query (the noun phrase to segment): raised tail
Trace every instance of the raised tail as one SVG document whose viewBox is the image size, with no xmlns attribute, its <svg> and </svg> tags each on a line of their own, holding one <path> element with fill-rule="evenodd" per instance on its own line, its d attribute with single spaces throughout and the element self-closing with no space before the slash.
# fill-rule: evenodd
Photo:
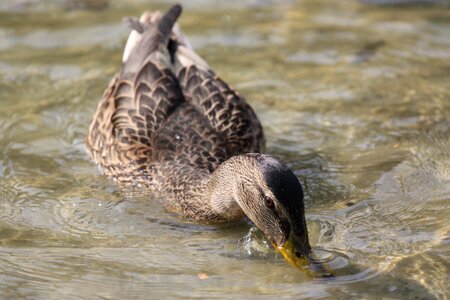
<svg viewBox="0 0 450 300">
<path fill-rule="evenodd" d="M 164 14 L 158 24 L 158 29 L 162 36 L 162 38 L 161 42 L 165 44 L 167 43 L 173 27 L 179 16 L 181 15 L 182 9 L 181 5 L 177 4 L 175 4 Z"/>
<path fill-rule="evenodd" d="M 122 74 L 137 72 L 144 61 L 162 45 L 166 48 L 174 25 L 183 10 L 180 4 L 174 4 L 162 17 L 159 12 L 153 13 L 144 13 L 139 20 L 132 18 L 128 18 L 127 21 L 133 30 L 130 34 L 124 51 L 123 60 Z"/>
</svg>

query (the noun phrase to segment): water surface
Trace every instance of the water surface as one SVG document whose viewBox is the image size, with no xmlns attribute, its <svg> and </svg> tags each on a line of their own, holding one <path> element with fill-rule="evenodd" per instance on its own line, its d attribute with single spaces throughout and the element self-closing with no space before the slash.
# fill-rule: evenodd
<svg viewBox="0 0 450 300">
<path fill-rule="evenodd" d="M 124 15 L 138 15 L 145 9 L 166 9 L 169 2 L 68 0 L 48 1 L 9 0 L 0 2 L 0 294 L 2 299 L 189 298 L 379 298 L 449 298 L 450 250 L 450 35 L 450 15 L 445 1 L 436 1 L 437 5 L 373 5 L 373 1 L 332 1 L 328 0 L 278 1 L 186 1 L 181 25 L 195 47 L 219 75 L 239 90 L 256 110 L 265 130 L 268 152 L 287 163 L 299 177 L 305 188 L 308 223 L 312 245 L 322 253 L 337 273 L 336 280 L 314 280 L 288 265 L 269 245 L 260 232 L 245 222 L 219 226 L 206 226 L 190 223 L 164 211 L 152 194 L 139 191 L 123 191 L 101 175 L 89 160 L 83 142 L 92 114 L 110 78 L 119 68 L 122 49 L 129 30 L 120 22 Z"/>
</svg>

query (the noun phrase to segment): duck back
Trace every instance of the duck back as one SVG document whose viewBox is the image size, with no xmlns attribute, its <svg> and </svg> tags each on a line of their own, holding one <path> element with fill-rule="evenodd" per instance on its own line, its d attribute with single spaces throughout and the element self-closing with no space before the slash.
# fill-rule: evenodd
<svg viewBox="0 0 450 300">
<path fill-rule="evenodd" d="M 126 184 L 140 184 L 176 194 L 182 194 L 196 188 L 195 182 L 208 176 L 223 162 L 233 156 L 245 153 L 263 151 L 264 143 L 263 132 L 259 121 L 252 109 L 242 97 L 212 71 L 205 61 L 195 53 L 175 22 L 181 11 L 181 6 L 175 5 L 164 16 L 157 13 L 146 13 L 139 19 L 131 19 L 132 30 L 126 47 L 121 71 L 114 76 L 104 94 L 93 117 L 86 140 L 87 149 L 93 159 L 106 175 Z"/>
</svg>

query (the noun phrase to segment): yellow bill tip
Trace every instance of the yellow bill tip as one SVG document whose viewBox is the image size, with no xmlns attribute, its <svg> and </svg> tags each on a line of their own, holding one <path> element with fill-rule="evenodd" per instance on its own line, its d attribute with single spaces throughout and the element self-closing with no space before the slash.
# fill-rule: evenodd
<svg viewBox="0 0 450 300">
<path fill-rule="evenodd" d="M 309 277 L 316 278 L 325 278 L 334 277 L 332 269 L 325 263 L 324 263 L 319 260 L 314 258 L 315 257 L 313 253 L 309 253 L 307 257 L 301 256 L 302 257 L 297 256 L 295 249 L 294 242 L 294 234 L 290 234 L 289 239 L 281 246 L 274 243 L 274 248 L 279 252 L 280 252 L 286 261 L 293 266 L 304 271 Z"/>
<path fill-rule="evenodd" d="M 282 255 L 288 263 L 298 268 L 302 268 L 308 265 L 307 259 L 303 257 L 298 257 L 295 253 L 295 249 L 293 239 L 293 234 L 290 234 L 289 238 L 288 239 L 283 246 L 274 244 L 275 249 L 277 249 Z"/>
</svg>

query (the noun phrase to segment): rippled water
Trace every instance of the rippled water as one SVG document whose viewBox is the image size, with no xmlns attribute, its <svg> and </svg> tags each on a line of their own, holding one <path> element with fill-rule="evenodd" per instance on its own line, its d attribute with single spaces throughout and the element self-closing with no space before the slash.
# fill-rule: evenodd
<svg viewBox="0 0 450 300">
<path fill-rule="evenodd" d="M 165 212 L 156 200 L 141 191 L 123 191 L 102 176 L 88 159 L 83 142 L 91 116 L 109 79 L 119 66 L 127 28 L 120 23 L 123 15 L 137 15 L 146 9 L 165 9 L 167 2 L 90 0 L 7 0 L 0 3 L 0 292 L 1 299 L 184 298 L 352 298 L 449 298 L 450 250 L 450 17 L 446 1 L 435 1 L 436 5 L 419 5 L 430 1 L 415 1 L 416 5 L 393 6 L 372 4 L 378 1 L 333 1 L 329 0 L 277 1 L 186 1 L 181 25 L 198 51 L 222 77 L 244 94 L 257 112 L 265 129 L 269 152 L 289 164 L 305 186 L 308 224 L 313 247 L 337 271 L 335 280 L 314 280 L 287 264 L 269 245 L 259 231 L 244 222 L 220 226 L 195 225 Z"/>
</svg>

